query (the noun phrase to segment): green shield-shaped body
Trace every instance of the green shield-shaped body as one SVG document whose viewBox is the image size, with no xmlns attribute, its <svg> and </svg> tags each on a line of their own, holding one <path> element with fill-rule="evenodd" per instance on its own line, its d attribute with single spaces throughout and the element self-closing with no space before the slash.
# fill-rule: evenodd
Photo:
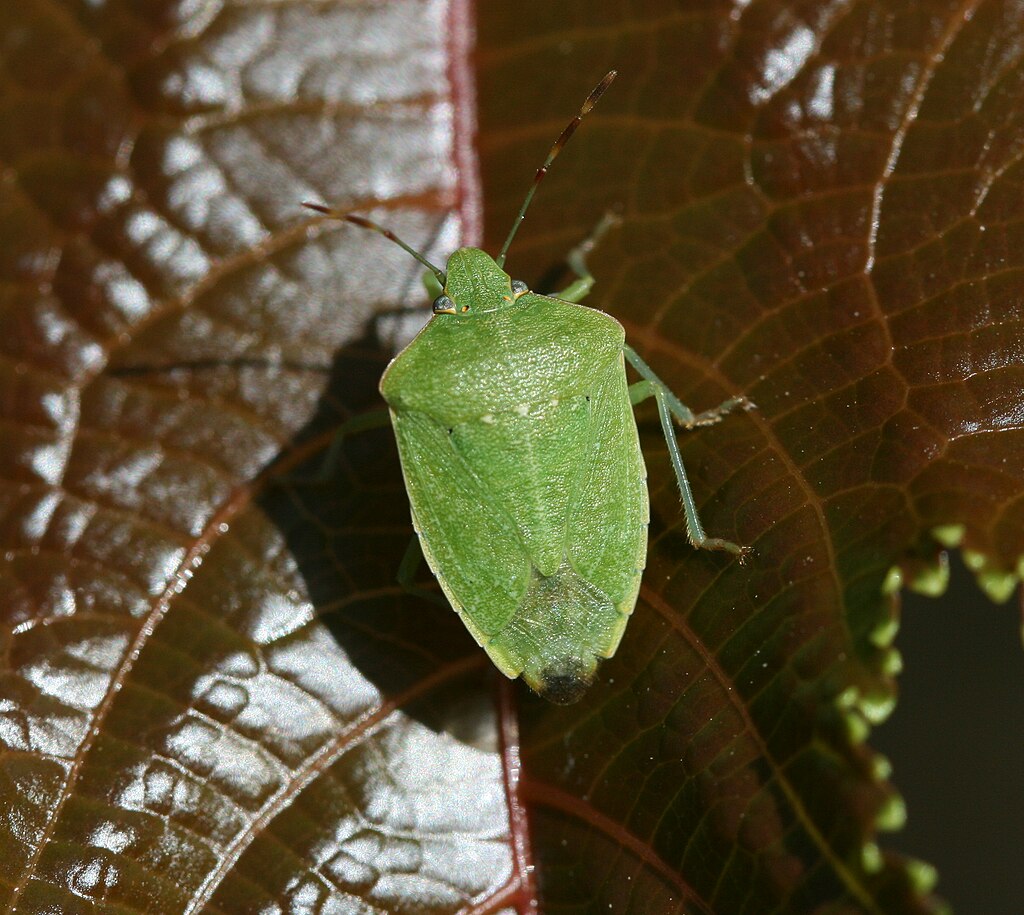
<svg viewBox="0 0 1024 915">
<path fill-rule="evenodd" d="M 614 654 L 636 600 L 645 560 L 649 510 L 645 469 L 625 376 L 623 328 L 608 314 L 529 292 L 486 314 L 436 316 L 387 369 L 380 388 L 390 407 L 415 526 L 425 557 L 450 602 L 495 663 L 508 677 L 522 676 L 533 689 L 556 702 L 574 701 L 591 682 L 599 658 Z"/>
</svg>

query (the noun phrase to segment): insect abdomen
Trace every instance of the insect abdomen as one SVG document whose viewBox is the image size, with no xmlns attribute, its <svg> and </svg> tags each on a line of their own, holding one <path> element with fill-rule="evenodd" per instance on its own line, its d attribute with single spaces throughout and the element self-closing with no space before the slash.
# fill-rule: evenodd
<svg viewBox="0 0 1024 915">
<path fill-rule="evenodd" d="M 629 615 L 619 611 L 608 595 L 573 569 L 566 560 L 551 576 L 544 576 L 535 571 L 529 586 L 512 620 L 485 647 L 500 669 L 515 669 L 535 691 L 556 704 L 567 704 L 578 699 L 592 682 L 603 646 L 610 636 L 617 645 Z"/>
</svg>

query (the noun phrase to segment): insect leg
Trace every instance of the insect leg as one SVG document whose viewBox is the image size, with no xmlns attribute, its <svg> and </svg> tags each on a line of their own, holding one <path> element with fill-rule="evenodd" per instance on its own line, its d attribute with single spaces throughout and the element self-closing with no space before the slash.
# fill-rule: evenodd
<svg viewBox="0 0 1024 915">
<path fill-rule="evenodd" d="M 750 551 L 750 547 L 742 547 L 725 539 L 708 537 L 701 523 L 680 450 L 673 421 L 673 417 L 689 428 L 701 424 L 699 420 L 707 414 L 694 414 L 671 393 L 666 386 L 630 347 L 624 347 L 626 357 L 638 372 L 644 376 L 644 380 L 630 387 L 630 398 L 633 406 L 651 396 L 655 397 L 663 433 L 682 498 L 688 538 L 695 548 L 727 551 L 743 559 Z M 740 404 L 734 404 L 723 411 L 722 407 L 731 402 L 727 401 L 716 411 L 705 411 L 717 414 L 709 421 L 714 422 L 725 412 Z M 746 402 L 745 398 L 732 398 L 733 401 Z"/>
<path fill-rule="evenodd" d="M 685 429 L 690 430 L 696 425 L 697 414 L 694 414 L 683 402 L 672 403 L 673 399 L 677 400 L 667 389 L 664 393 L 672 414 Z M 629 385 L 628 390 L 631 404 L 635 406 L 651 397 L 656 396 L 657 384 L 647 379 Z"/>
<path fill-rule="evenodd" d="M 686 473 L 672 421 L 672 415 L 664 394 L 660 389 L 655 388 L 654 392 L 664 435 L 682 497 L 688 538 L 693 546 L 700 549 L 715 550 L 724 550 L 742 558 L 750 551 L 750 547 L 742 547 L 730 541 L 719 538 L 712 538 L 707 536 L 700 521 L 693 495 Z"/>
<path fill-rule="evenodd" d="M 432 301 L 443 293 L 443 287 L 435 275 L 430 270 L 424 270 L 422 277 L 422 282 L 427 294 L 429 300 Z"/>
<path fill-rule="evenodd" d="M 739 395 L 728 399 L 716 407 L 696 414 L 680 401 L 633 349 L 627 345 L 623 348 L 625 357 L 644 380 L 633 385 L 629 389 L 631 402 L 634 406 L 651 396 L 655 396 L 655 390 L 661 390 L 668 404 L 672 414 L 681 425 L 688 430 L 698 427 L 716 424 L 727 414 L 737 409 L 748 410 L 755 409 L 755 405 L 745 396 Z"/>
<path fill-rule="evenodd" d="M 566 263 L 579 278 L 564 290 L 555 294 L 555 297 L 572 303 L 578 303 L 587 295 L 596 281 L 586 263 L 586 259 L 596 246 L 604 234 L 611 228 L 621 223 L 621 217 L 611 212 L 607 212 L 588 237 L 570 251 L 566 258 Z"/>
<path fill-rule="evenodd" d="M 397 578 L 398 583 L 405 592 L 418 597 L 440 605 L 448 610 L 449 605 L 442 595 L 417 585 L 414 580 L 423 558 L 418 536 L 414 535 L 411 539 L 398 569 Z"/>
<path fill-rule="evenodd" d="M 353 434 L 385 427 L 390 423 L 390 415 L 388 409 L 376 409 L 351 417 L 335 430 L 327 449 L 320 460 L 318 468 L 311 474 L 304 476 L 290 475 L 278 478 L 280 485 L 300 486 L 306 485 L 310 486 L 322 485 L 330 479 L 339 461 L 344 440 Z"/>
</svg>

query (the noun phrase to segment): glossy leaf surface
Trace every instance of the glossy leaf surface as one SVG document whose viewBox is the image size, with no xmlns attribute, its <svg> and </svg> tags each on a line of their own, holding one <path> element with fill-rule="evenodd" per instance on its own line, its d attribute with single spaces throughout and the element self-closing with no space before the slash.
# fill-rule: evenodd
<svg viewBox="0 0 1024 915">
<path fill-rule="evenodd" d="M 932 912 L 924 872 L 876 851 L 876 828 L 899 822 L 900 804 L 863 737 L 894 701 L 894 564 L 921 588 L 938 582 L 936 530 L 961 540 L 990 591 L 1007 594 L 1024 540 L 1020 170 L 1022 83 L 1020 10 L 1011 4 L 546 4 L 488 5 L 477 12 L 478 51 L 471 70 L 466 7 L 442 4 L 30 2 L 0 8 L 0 354 L 3 668 L 0 677 L 0 898 L 6 912 L 147 912 L 893 912 Z M 379 407 L 375 388 L 397 321 L 375 317 L 422 299 L 419 265 L 375 236 L 308 216 L 304 198 L 361 208 L 436 259 L 478 236 L 483 199 L 488 247 L 497 247 L 545 150 L 596 80 L 613 65 L 622 74 L 548 178 L 509 259 L 511 271 L 543 289 L 560 285 L 559 259 L 611 207 L 625 218 L 591 260 L 599 281 L 590 303 L 617 315 L 640 353 L 697 410 L 744 391 L 760 409 L 684 438 L 684 452 L 708 531 L 756 547 L 747 566 L 690 549 L 654 414 L 641 413 L 652 496 L 651 556 L 641 599 L 620 650 L 582 704 L 558 710 L 498 680 L 455 616 L 394 583 L 411 530 L 389 431 L 348 437 L 324 482 L 314 479 L 339 423 Z M 471 129 L 478 115 L 483 185 L 476 182 Z"/>
</svg>

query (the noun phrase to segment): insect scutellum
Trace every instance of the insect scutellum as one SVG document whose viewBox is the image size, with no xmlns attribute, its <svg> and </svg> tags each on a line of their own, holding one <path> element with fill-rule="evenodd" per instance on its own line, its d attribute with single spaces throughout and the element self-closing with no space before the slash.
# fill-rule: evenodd
<svg viewBox="0 0 1024 915">
<path fill-rule="evenodd" d="M 513 281 L 503 269 L 508 251 L 523 221 L 539 186 L 556 158 L 571 138 L 584 116 L 588 114 L 615 78 L 618 72 L 611 70 L 590 93 L 578 112 L 561 132 L 535 176 L 497 258 L 477 248 L 469 247 L 460 248 L 449 257 L 445 270 L 436 267 L 421 253 L 403 241 L 392 231 L 360 215 L 307 202 L 302 206 L 331 218 L 342 220 L 381 234 L 410 254 L 431 271 L 444 291 L 433 302 L 433 314 L 466 315 L 493 311 L 529 292 L 529 287 L 520 280 Z"/>
</svg>

